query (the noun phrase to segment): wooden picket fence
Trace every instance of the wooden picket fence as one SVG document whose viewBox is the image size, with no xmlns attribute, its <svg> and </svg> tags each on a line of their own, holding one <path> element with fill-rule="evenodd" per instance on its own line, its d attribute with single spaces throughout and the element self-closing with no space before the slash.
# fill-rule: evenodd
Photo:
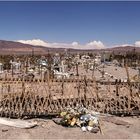
<svg viewBox="0 0 140 140">
<path fill-rule="evenodd" d="M 111 81 L 103 82 L 97 81 L 93 79 L 88 79 L 84 77 L 83 78 L 67 79 L 58 79 L 60 80 L 55 79 L 47 81 L 48 80 L 40 80 L 36 79 L 32 80 L 10 79 L 0 79 L 0 116 L 11 117 L 15 117 L 17 118 L 27 116 L 33 116 L 33 117 L 37 116 L 46 115 L 57 114 L 69 107 L 73 108 L 77 106 L 81 107 L 85 107 L 92 110 L 103 113 L 107 113 L 119 115 L 122 114 L 127 115 L 131 115 L 140 114 L 140 83 L 136 82 L 131 83 L 119 82 L 109 82 Z"/>
</svg>

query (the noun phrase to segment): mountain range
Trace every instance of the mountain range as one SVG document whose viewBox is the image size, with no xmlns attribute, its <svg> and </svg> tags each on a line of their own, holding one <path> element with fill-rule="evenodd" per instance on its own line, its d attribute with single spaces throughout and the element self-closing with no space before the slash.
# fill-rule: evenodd
<svg viewBox="0 0 140 140">
<path fill-rule="evenodd" d="M 125 52 L 129 52 L 135 50 L 136 52 L 140 52 L 140 47 L 128 46 L 130 45 L 124 46 L 119 46 L 111 48 L 101 49 L 97 49 L 83 50 L 79 49 L 65 48 L 51 48 L 49 47 L 37 46 L 26 44 L 21 43 L 13 41 L 0 40 L 0 54 L 33 54 L 31 53 L 38 54 L 44 54 L 48 52 L 48 51 L 51 52 L 62 52 L 66 51 L 66 49 L 70 51 L 71 52 L 89 52 L 93 51 L 97 52 L 97 51 L 99 52 L 103 51 L 116 52 L 121 52 L 121 53 Z"/>
</svg>

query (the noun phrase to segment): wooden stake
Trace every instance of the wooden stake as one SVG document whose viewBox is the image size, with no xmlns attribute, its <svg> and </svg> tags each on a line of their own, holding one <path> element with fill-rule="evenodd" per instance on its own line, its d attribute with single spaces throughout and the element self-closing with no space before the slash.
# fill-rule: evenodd
<svg viewBox="0 0 140 140">
<path fill-rule="evenodd" d="M 100 121 L 98 120 L 100 132 L 103 136 L 104 135 L 103 130 L 102 130 Z"/>
</svg>

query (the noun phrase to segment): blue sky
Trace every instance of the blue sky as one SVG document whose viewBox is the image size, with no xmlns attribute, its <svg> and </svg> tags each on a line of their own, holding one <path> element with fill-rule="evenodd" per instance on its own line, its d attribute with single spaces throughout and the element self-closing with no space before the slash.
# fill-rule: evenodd
<svg viewBox="0 0 140 140">
<path fill-rule="evenodd" d="M 22 2 L 18 1 L 12 2 L 0 2 L 0 40 L 29 40 L 37 38 L 51 42 L 61 42 L 70 43 L 76 41 L 82 44 L 95 40 L 100 40 L 105 44 L 109 46 L 120 44 L 133 44 L 140 39 L 140 1 L 130 2 L 126 1 L 122 2 L 122 1 L 115 2 L 111 1 L 105 2 L 104 1 L 100 2 L 91 1 L 85 2 L 74 2 L 76 1 L 66 2 L 67 1 L 57 2 L 58 1 L 52 2 L 44 1 L 40 2 L 32 1 L 28 2 L 26 1 Z"/>
</svg>

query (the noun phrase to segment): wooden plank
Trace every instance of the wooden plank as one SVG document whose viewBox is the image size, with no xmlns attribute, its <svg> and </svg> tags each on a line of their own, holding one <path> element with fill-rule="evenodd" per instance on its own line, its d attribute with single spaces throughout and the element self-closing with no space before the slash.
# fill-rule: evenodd
<svg viewBox="0 0 140 140">
<path fill-rule="evenodd" d="M 0 116 L 0 124 L 1 124 L 14 127 L 23 128 L 31 128 L 37 126 L 37 123 L 35 122 L 31 122 L 23 120 L 16 119 L 12 119 L 2 118 Z"/>
</svg>

